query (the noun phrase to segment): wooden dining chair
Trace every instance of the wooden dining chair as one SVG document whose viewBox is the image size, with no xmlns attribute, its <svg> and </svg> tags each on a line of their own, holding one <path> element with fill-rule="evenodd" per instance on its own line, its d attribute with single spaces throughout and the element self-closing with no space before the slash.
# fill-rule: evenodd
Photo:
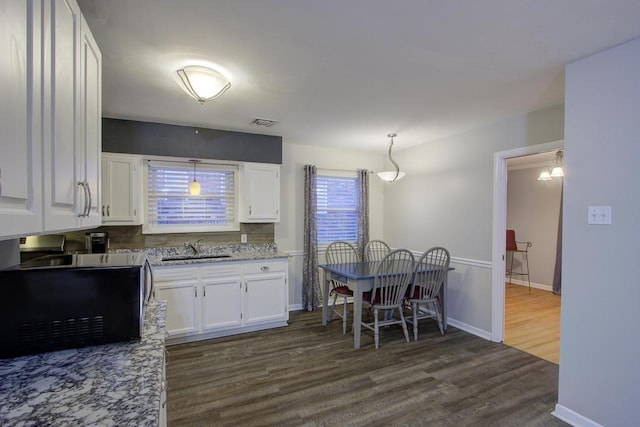
<svg viewBox="0 0 640 427">
<path fill-rule="evenodd" d="M 347 320 L 348 298 L 353 297 L 353 292 L 348 288 L 347 284 L 339 280 L 333 278 L 329 280 L 331 288 L 329 296 L 333 295 L 333 301 L 331 309 L 331 316 L 329 319 L 330 322 L 334 314 L 342 318 L 343 322 L 343 334 L 346 334 L 347 326 Z M 331 242 L 325 251 L 326 264 L 337 264 L 354 263 L 360 261 L 356 248 L 350 243 L 342 241 Z M 336 310 L 336 302 L 338 297 L 343 298 L 343 309 L 341 314 Z"/>
<path fill-rule="evenodd" d="M 418 260 L 415 265 L 413 281 L 407 293 L 407 298 L 411 306 L 412 316 L 406 320 L 413 325 L 414 340 L 418 340 L 418 324 L 419 320 L 431 318 L 436 319 L 441 333 L 444 336 L 443 319 L 441 303 L 439 297 L 440 291 L 446 279 L 448 272 L 450 261 L 450 255 L 447 249 L 440 247 L 434 247 L 427 250 Z"/>
<path fill-rule="evenodd" d="M 391 252 L 390 248 L 384 241 L 380 240 L 371 240 L 365 245 L 364 256 L 366 261 L 379 261 L 383 259 L 387 255 Z"/>
<path fill-rule="evenodd" d="M 406 341 L 409 342 L 409 338 L 407 326 L 403 311 L 403 304 L 406 292 L 414 271 L 414 258 L 412 253 L 405 249 L 399 249 L 391 252 L 382 259 L 377 267 L 372 290 L 363 294 L 363 306 L 369 306 L 373 311 L 373 322 L 362 322 L 361 326 L 374 332 L 375 349 L 379 348 L 379 333 L 380 327 L 398 324 L 402 326 Z M 386 311 L 398 311 L 398 317 L 388 316 L 379 319 L 379 310 Z"/>
</svg>

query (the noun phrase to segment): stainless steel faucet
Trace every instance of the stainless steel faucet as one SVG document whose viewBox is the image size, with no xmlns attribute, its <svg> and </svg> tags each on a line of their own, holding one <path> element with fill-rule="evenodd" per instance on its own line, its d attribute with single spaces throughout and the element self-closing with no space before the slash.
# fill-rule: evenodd
<svg viewBox="0 0 640 427">
<path fill-rule="evenodd" d="M 199 251 L 198 245 L 197 241 L 195 245 L 190 243 L 191 242 L 185 242 L 184 245 L 185 248 L 191 248 L 193 251 L 195 256 L 196 255 L 197 255 Z"/>
<path fill-rule="evenodd" d="M 204 239 L 199 239 L 193 244 L 189 242 L 185 242 L 184 245 L 185 248 L 190 248 L 193 250 L 194 254 L 194 255 L 198 255 L 200 251 L 200 242 Z"/>
</svg>

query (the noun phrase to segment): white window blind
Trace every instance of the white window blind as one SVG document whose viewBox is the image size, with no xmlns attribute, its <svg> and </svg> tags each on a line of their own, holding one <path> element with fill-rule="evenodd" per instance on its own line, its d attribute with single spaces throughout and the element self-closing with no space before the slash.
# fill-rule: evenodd
<svg viewBox="0 0 640 427">
<path fill-rule="evenodd" d="M 149 161 L 147 177 L 147 230 L 160 232 L 201 231 L 232 230 L 236 228 L 236 168 L 219 165 L 209 165 L 202 163 L 197 164 L 196 179 L 201 184 L 201 194 L 197 196 L 189 195 L 189 184 L 194 178 L 193 167 L 187 163 L 183 165 L 177 162 L 163 162 Z"/>
<path fill-rule="evenodd" d="M 341 240 L 356 243 L 358 236 L 358 198 L 356 177 L 344 177 L 317 175 L 317 214 L 318 244 L 327 243 Z"/>
</svg>

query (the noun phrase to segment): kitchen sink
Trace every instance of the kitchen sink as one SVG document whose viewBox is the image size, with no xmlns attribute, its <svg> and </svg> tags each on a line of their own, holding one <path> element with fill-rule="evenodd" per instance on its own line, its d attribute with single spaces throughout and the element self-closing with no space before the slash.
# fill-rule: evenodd
<svg viewBox="0 0 640 427">
<path fill-rule="evenodd" d="M 182 256 L 176 256 L 166 257 L 162 258 L 162 261 L 175 261 L 198 260 L 215 259 L 226 258 L 230 258 L 232 255 L 224 254 L 217 255 L 204 255 Z"/>
</svg>

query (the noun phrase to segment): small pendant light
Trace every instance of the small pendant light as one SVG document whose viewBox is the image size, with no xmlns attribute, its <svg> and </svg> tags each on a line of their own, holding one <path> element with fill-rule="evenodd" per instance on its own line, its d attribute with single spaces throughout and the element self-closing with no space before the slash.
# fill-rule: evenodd
<svg viewBox="0 0 640 427">
<path fill-rule="evenodd" d="M 196 165 L 201 161 L 199 160 L 189 160 L 189 162 L 192 162 L 194 167 L 194 173 L 193 180 L 189 185 L 189 194 L 192 195 L 197 196 L 195 195 L 200 195 L 201 190 L 201 186 L 199 182 L 197 182 L 196 177 Z"/>
</svg>

